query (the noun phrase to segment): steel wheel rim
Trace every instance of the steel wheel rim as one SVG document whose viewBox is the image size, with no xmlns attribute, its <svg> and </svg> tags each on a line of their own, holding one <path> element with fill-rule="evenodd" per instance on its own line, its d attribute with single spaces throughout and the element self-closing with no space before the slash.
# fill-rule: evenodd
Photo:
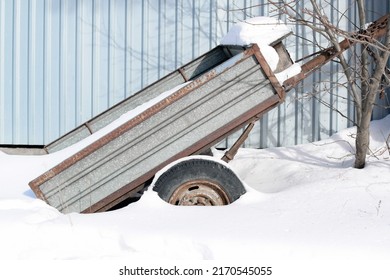
<svg viewBox="0 0 390 280">
<path fill-rule="evenodd" d="M 190 206 L 220 206 L 230 204 L 230 200 L 224 190 L 217 184 L 209 181 L 201 180 L 194 180 L 185 183 L 178 187 L 174 192 L 170 198 L 168 202 L 173 205 Z"/>
</svg>

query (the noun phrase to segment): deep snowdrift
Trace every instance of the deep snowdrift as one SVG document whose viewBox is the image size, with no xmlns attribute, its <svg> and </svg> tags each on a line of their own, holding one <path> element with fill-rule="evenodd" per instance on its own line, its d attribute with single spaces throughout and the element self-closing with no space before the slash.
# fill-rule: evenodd
<svg viewBox="0 0 390 280">
<path fill-rule="evenodd" d="M 353 129 L 349 129 L 335 135 L 329 139 L 315 143 L 285 148 L 274 148 L 261 150 L 241 149 L 230 165 L 248 186 L 248 192 L 233 204 L 221 207 L 177 207 L 165 203 L 150 188 L 138 202 L 116 211 L 96 214 L 62 214 L 34 196 L 27 183 L 48 166 L 50 156 L 12 156 L 0 153 L 0 249 L 0 258 L 9 259 L 114 259 L 119 258 L 136 259 L 189 259 L 304 258 L 319 259 L 331 257 L 336 258 L 369 259 L 390 257 L 390 166 L 389 153 L 385 141 L 390 132 L 390 117 L 372 123 L 371 149 L 377 155 L 369 157 L 367 167 L 361 171 L 351 168 L 353 160 Z M 217 151 L 215 157 L 220 157 L 222 153 Z"/>
</svg>

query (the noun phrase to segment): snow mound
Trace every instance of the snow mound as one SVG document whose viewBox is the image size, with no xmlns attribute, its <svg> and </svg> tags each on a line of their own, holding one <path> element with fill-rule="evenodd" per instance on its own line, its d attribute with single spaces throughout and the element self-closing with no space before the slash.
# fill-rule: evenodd
<svg viewBox="0 0 390 280">
<path fill-rule="evenodd" d="M 230 205 L 219 207 L 179 207 L 163 202 L 150 187 L 137 202 L 115 211 L 93 214 L 62 214 L 33 195 L 27 184 L 47 163 L 50 156 L 13 156 L 0 154 L 0 226 L 0 259 L 75 259 L 138 260 L 157 259 L 161 260 L 238 259 L 336 259 L 388 259 L 390 255 L 390 187 L 390 155 L 387 143 L 390 132 L 390 115 L 382 120 L 372 122 L 370 148 L 377 154 L 368 158 L 367 167 L 362 170 L 352 169 L 353 161 L 355 128 L 346 129 L 327 139 L 315 143 L 289 147 L 258 150 L 250 149 L 240 149 L 236 157 L 228 165 L 246 184 L 247 193 Z M 215 160 L 219 160 L 223 152 L 214 149 Z"/>
<path fill-rule="evenodd" d="M 255 17 L 238 23 L 233 26 L 220 43 L 223 45 L 239 45 L 244 46 L 256 43 L 260 48 L 263 54 L 272 70 L 276 69 L 279 59 L 277 52 L 269 45 L 293 31 L 284 23 L 277 19 L 269 17 Z"/>
<path fill-rule="evenodd" d="M 269 45 L 281 38 L 285 36 L 292 31 L 286 24 L 281 21 L 274 18 L 268 17 L 256 17 L 240 22 L 233 26 L 225 37 L 221 40 L 221 44 L 226 45 L 240 45 L 244 46 L 249 44 L 256 43 L 260 45 Z"/>
</svg>

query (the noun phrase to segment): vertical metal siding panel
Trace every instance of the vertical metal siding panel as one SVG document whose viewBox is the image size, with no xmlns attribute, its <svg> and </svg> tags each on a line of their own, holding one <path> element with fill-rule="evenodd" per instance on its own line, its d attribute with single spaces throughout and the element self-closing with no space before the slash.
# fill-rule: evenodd
<svg viewBox="0 0 390 280">
<path fill-rule="evenodd" d="M 221 1 L 219 0 L 220 1 L 215 1 L 215 4 L 213 8 L 214 17 L 213 26 L 213 30 L 212 32 L 214 37 L 213 38 L 213 45 L 215 46 L 219 44 L 222 32 L 222 29 L 226 26 L 223 21 L 224 21 L 224 17 L 222 14 L 222 9 L 223 5 Z M 223 13 L 226 14 L 226 13 L 227 12 Z"/>
<path fill-rule="evenodd" d="M 140 2 L 136 1 L 131 1 L 128 5 L 128 13 L 129 17 L 128 28 L 128 39 L 130 44 L 128 48 L 129 56 L 128 54 L 129 60 L 128 59 L 129 67 L 129 73 L 130 79 L 128 89 L 129 87 L 129 92 L 133 93 L 137 91 L 142 87 L 143 75 L 143 64 L 142 59 L 143 51 L 142 53 L 144 31 L 143 28 L 142 17 L 143 19 L 143 9 L 144 1 Z"/>
<path fill-rule="evenodd" d="M 103 0 L 94 0 L 94 16 L 93 49 L 94 47 L 93 56 L 93 115 L 96 115 L 104 110 L 108 107 L 109 85 L 108 86 L 109 66 L 109 58 L 108 54 L 109 50 L 109 13 L 108 15 L 109 7 L 109 1 Z"/>
<path fill-rule="evenodd" d="M 215 15 L 214 30 L 215 34 L 214 35 L 215 45 L 218 45 L 223 36 L 227 33 L 229 26 L 229 1 L 223 0 L 218 0 L 220 1 L 216 1 L 216 5 L 214 7 L 215 11 Z"/>
<path fill-rule="evenodd" d="M 176 49 L 177 45 L 176 42 L 178 26 L 178 22 L 174 19 L 177 17 L 177 12 L 176 1 L 169 0 L 160 1 L 159 12 L 159 44 L 158 65 L 160 65 L 159 73 L 158 74 L 159 78 L 167 74 L 177 68 L 176 66 L 177 58 Z"/>
<path fill-rule="evenodd" d="M 330 70 L 330 63 L 326 63 L 318 72 L 318 80 L 317 80 L 319 91 L 320 91 L 316 99 L 318 101 L 317 106 L 318 111 L 313 113 L 317 116 L 315 123 L 317 123 L 317 129 L 315 137 L 315 141 L 327 138 L 330 136 L 330 127 L 331 109 L 328 107 L 331 106 L 330 100 L 331 96 L 330 91 L 332 78 L 332 74 Z M 328 16 L 330 20 L 334 17 L 331 15 L 335 12 L 334 6 L 338 3 L 335 1 L 332 3 L 324 3 L 325 5 L 323 9 Z M 319 42 L 322 46 L 326 46 L 330 43 L 323 36 L 319 36 Z"/>
<path fill-rule="evenodd" d="M 194 38 L 193 21 L 193 16 L 192 18 L 194 8 L 193 1 L 189 1 L 185 3 L 183 2 L 180 3 L 180 11 L 179 15 L 180 27 L 180 32 L 178 38 L 180 42 L 180 46 L 179 51 L 180 54 L 179 59 L 179 64 L 182 65 L 190 61 L 194 54 L 194 47 L 193 42 Z"/>
<path fill-rule="evenodd" d="M 177 62 L 176 49 L 177 45 L 175 41 L 177 36 L 177 27 L 178 23 L 174 20 L 177 14 L 176 4 L 174 1 L 164 1 L 164 14 L 163 29 L 164 39 L 162 47 L 164 51 L 162 53 L 163 59 L 162 57 L 163 62 L 162 67 L 162 73 L 160 73 L 160 77 L 165 75 L 177 68 L 176 63 Z"/>
<path fill-rule="evenodd" d="M 112 92 L 110 91 L 111 87 L 111 81 L 110 77 L 111 71 L 111 62 L 110 57 L 111 59 L 112 41 L 112 37 L 111 30 L 112 32 L 111 25 L 111 5 L 112 1 L 110 0 L 106 0 L 107 4 L 107 20 L 106 18 L 107 25 L 106 29 L 107 35 L 106 34 L 107 46 L 107 76 L 105 77 L 107 84 L 106 106 L 104 110 L 110 107 L 112 98 Z"/>
<path fill-rule="evenodd" d="M 197 1 L 197 5 L 196 9 L 194 30 L 196 33 L 195 41 L 196 43 L 196 47 L 194 53 L 195 57 L 201 54 L 206 52 L 211 49 L 212 37 L 211 31 L 212 23 L 212 11 L 209 10 L 212 8 L 212 1 Z"/>
<path fill-rule="evenodd" d="M 196 55 L 196 34 L 197 36 L 196 27 L 196 17 L 198 6 L 197 8 L 196 2 L 197 4 L 196 0 L 192 0 L 192 20 L 191 24 L 192 28 L 191 32 L 192 36 L 191 35 L 192 39 L 191 45 L 192 47 L 192 54 L 191 59 L 194 59 Z"/>
<path fill-rule="evenodd" d="M 14 88 L 14 79 L 13 75 L 14 71 L 14 1 L 6 1 L 3 5 L 4 11 L 4 16 L 2 21 L 4 25 L 3 29 L 4 31 L 3 39 L 4 53 L 4 59 L 2 63 L 4 63 L 4 70 L 2 84 L 3 82 L 4 96 L 4 109 L 3 116 L 2 120 L 4 125 L 4 143 L 13 143 L 14 137 L 13 139 L 14 123 L 13 114 L 14 106 L 13 102 Z"/>
<path fill-rule="evenodd" d="M 163 16 L 163 9 L 165 13 L 165 1 L 160 0 L 159 2 L 158 0 L 158 8 L 157 12 L 158 16 L 158 30 L 157 35 L 158 39 L 157 54 L 157 75 L 159 79 L 161 77 L 162 59 L 162 52 L 163 54 L 162 45 L 163 38 L 165 42 L 165 32 Z"/>
<path fill-rule="evenodd" d="M 144 86 L 148 85 L 157 80 L 158 78 L 158 71 L 157 67 L 158 63 L 158 56 L 157 58 L 159 44 L 158 37 L 159 24 L 158 19 L 159 18 L 158 13 L 158 2 L 154 1 L 149 1 L 151 2 L 147 2 L 144 21 L 146 28 L 146 33 L 144 34 L 146 38 L 146 49 L 144 55 L 144 59 L 146 60 L 146 64 L 145 82 Z"/>
<path fill-rule="evenodd" d="M 164 52 L 168 58 L 168 61 L 164 62 L 166 63 L 165 74 L 169 72 L 168 66 L 170 70 L 175 69 L 181 66 L 179 62 L 180 58 L 180 50 L 179 33 L 181 29 L 180 12 L 181 12 L 180 5 L 181 1 L 175 0 L 168 0 L 165 4 L 166 13 L 165 26 L 164 33 L 166 38 L 169 38 L 169 44 L 165 48 Z"/>
<path fill-rule="evenodd" d="M 14 116 L 13 114 L 14 122 L 14 142 L 19 143 L 23 143 L 28 137 L 28 116 L 29 112 L 28 108 L 29 98 L 28 94 L 29 92 L 29 77 L 28 73 L 29 65 L 29 12 L 29 4 L 19 0 L 15 2 L 15 38 L 14 36 L 15 44 L 15 51 L 14 84 Z"/>
<path fill-rule="evenodd" d="M 214 9 L 215 11 L 214 5 L 217 3 L 214 1 L 209 1 L 209 17 L 210 21 L 209 26 L 209 48 L 210 50 L 213 46 L 214 48 L 214 42 L 213 37 L 214 39 L 215 34 L 213 29 Z M 214 33 L 214 36 L 213 35 Z"/>
<path fill-rule="evenodd" d="M 298 88 L 294 93 L 295 93 L 296 102 L 294 103 L 295 113 L 295 126 L 293 126 L 294 132 L 295 133 L 294 140 L 294 144 L 298 144 L 303 143 L 304 138 L 307 125 L 308 115 L 305 107 L 307 103 L 305 99 L 303 98 L 302 93 L 302 88 L 307 82 L 303 81 L 305 82 L 301 82 Z M 308 35 L 306 29 L 302 26 L 297 26 L 296 31 L 297 36 L 295 42 L 297 54 L 297 58 L 303 57 L 309 53 L 307 41 L 304 38 Z M 299 9 L 303 10 L 305 8 L 304 3 L 298 2 L 299 6 Z"/>
<path fill-rule="evenodd" d="M 77 9 L 77 54 L 76 69 L 77 73 L 76 78 L 76 119 L 78 124 L 85 122 L 93 116 L 93 95 L 92 91 L 93 87 L 93 48 L 94 50 L 93 41 L 93 34 L 94 30 L 93 21 L 93 0 L 84 0 L 76 2 L 78 6 Z"/>
<path fill-rule="evenodd" d="M 46 114 L 45 117 L 45 142 L 49 142 L 60 135 L 60 115 L 59 117 L 60 107 L 59 93 L 60 85 L 60 54 L 61 50 L 60 35 L 60 13 L 61 6 L 59 0 L 45 1 L 46 5 L 45 10 L 46 10 L 45 25 L 45 71 L 45 105 L 44 110 Z"/>
<path fill-rule="evenodd" d="M 149 71 L 150 59 L 148 54 L 150 37 L 149 39 L 150 33 L 149 35 L 150 30 L 149 29 L 150 24 L 149 23 L 149 2 L 142 1 L 142 18 L 141 22 L 142 26 L 142 31 L 140 35 L 142 36 L 142 43 L 140 53 L 141 51 L 141 76 L 142 82 L 141 86 L 142 88 L 148 85 L 149 83 Z"/>
<path fill-rule="evenodd" d="M 134 25 L 132 13 L 133 9 L 132 5 L 128 0 L 126 3 L 126 24 L 125 28 L 126 32 L 126 44 L 125 48 L 126 52 L 126 66 L 125 64 L 126 70 L 126 78 L 125 82 L 126 92 L 125 91 L 126 97 L 127 97 L 133 94 L 133 88 L 135 83 L 133 81 L 133 55 L 132 46 L 133 42 L 132 37 L 132 26 Z"/>
<path fill-rule="evenodd" d="M 318 102 L 316 98 L 317 96 L 318 98 L 318 85 L 317 83 L 320 79 L 320 72 L 316 70 L 309 79 L 311 79 L 312 86 L 309 89 L 309 90 L 313 96 L 311 99 L 310 106 L 310 130 L 307 141 L 312 142 L 312 141 L 316 141 L 318 139 L 317 135 L 319 122 L 318 115 Z M 313 32 L 311 37 L 310 38 L 313 42 L 317 42 L 316 41 L 319 37 L 319 35 Z M 314 43 L 311 47 L 310 53 L 314 53 L 318 50 Z M 315 24 L 319 21 L 315 19 L 314 19 L 314 24 Z"/>
<path fill-rule="evenodd" d="M 124 6 L 124 22 L 122 28 L 123 28 L 124 40 L 124 58 L 123 62 L 124 68 L 124 89 L 123 94 L 124 94 L 123 98 L 125 99 L 128 95 L 127 88 L 127 79 L 128 71 L 127 67 L 128 53 L 127 47 L 128 41 L 128 32 L 127 28 L 128 24 L 128 17 L 127 19 L 128 13 L 127 11 L 128 7 L 128 1 L 126 0 Z"/>
<path fill-rule="evenodd" d="M 43 131 L 44 125 L 44 109 L 43 105 L 44 79 L 43 72 L 44 74 L 44 17 L 45 19 L 44 10 L 44 0 L 29 1 L 29 59 L 29 67 L 28 71 L 29 77 L 29 108 L 28 119 L 29 123 L 28 128 L 28 144 L 40 144 L 44 143 Z"/>
<path fill-rule="evenodd" d="M 179 48 L 179 40 L 178 42 L 179 34 L 179 29 L 180 31 L 179 25 L 180 27 L 179 20 L 179 10 L 180 12 L 179 1 L 177 0 L 175 0 L 175 10 L 174 8 L 175 13 L 174 18 L 175 20 L 174 25 L 175 23 L 175 28 L 174 33 L 175 31 L 174 37 L 175 43 L 174 41 L 175 48 L 174 46 L 175 59 L 174 57 L 175 68 L 178 68 L 179 66 L 179 54 L 178 56 Z"/>
<path fill-rule="evenodd" d="M 0 143 L 5 143 L 5 135 L 6 133 L 4 119 L 5 121 L 5 107 L 6 109 L 5 100 L 5 70 L 6 72 L 5 65 L 5 12 L 6 14 L 5 5 L 5 0 L 0 0 Z"/>
<path fill-rule="evenodd" d="M 334 116 L 335 109 L 337 109 L 336 105 L 337 95 L 334 94 L 335 76 L 337 81 L 337 76 L 333 73 L 336 73 L 336 68 L 334 63 L 330 63 L 332 64 L 329 64 L 330 85 L 329 94 L 329 98 L 330 110 L 328 115 L 329 119 L 328 132 L 328 136 L 332 135 L 334 132 L 334 126 L 335 114 Z M 331 22 L 337 22 L 338 14 L 339 9 L 340 11 L 340 7 L 338 2 L 336 2 L 334 6 L 331 6 L 330 13 L 330 18 Z"/>
<path fill-rule="evenodd" d="M 145 82 L 145 63 L 146 65 L 145 56 L 146 40 L 145 35 L 147 31 L 146 26 L 145 28 L 146 24 L 145 18 L 146 12 L 145 13 L 146 7 L 145 9 L 146 4 L 145 1 L 142 1 L 141 6 L 141 35 L 140 33 L 141 39 L 140 54 L 141 73 L 141 88 L 143 88 L 144 87 L 146 83 Z"/>
<path fill-rule="evenodd" d="M 60 93 L 59 91 L 60 99 L 60 135 L 64 134 L 75 127 L 77 123 L 76 118 L 77 117 L 76 110 L 77 105 L 76 92 L 77 94 L 76 85 L 76 80 L 77 70 L 76 66 L 77 54 L 76 48 L 77 44 L 77 2 L 74 0 L 69 0 L 65 1 L 61 1 L 60 21 L 60 33 L 61 35 L 60 40 L 61 44 L 60 61 Z"/>
<path fill-rule="evenodd" d="M 348 113 L 348 96 L 349 94 L 348 89 L 343 86 L 339 86 L 334 89 L 334 107 L 335 111 L 331 112 L 333 120 L 332 123 L 332 134 L 344 128 L 348 127 L 348 119 L 340 115 L 337 111 L 343 112 L 346 116 Z M 338 74 L 334 74 L 334 83 L 347 84 L 347 80 L 343 72 L 342 67 L 338 64 L 332 63 L 332 72 L 333 72 Z M 339 1 L 337 2 L 339 10 L 344 11 L 348 11 L 350 8 L 347 1 Z M 340 27 L 343 28 L 348 29 L 349 27 L 348 19 L 346 17 L 342 17 L 340 21 Z"/>
<path fill-rule="evenodd" d="M 109 107 L 124 99 L 126 95 L 125 88 L 126 79 L 125 81 L 126 67 L 126 32 L 125 28 L 126 18 L 126 4 L 124 0 L 110 1 L 110 13 L 109 18 L 110 22 L 109 26 L 110 30 L 109 63 L 109 90 L 110 94 Z"/>
<path fill-rule="evenodd" d="M 160 0 L 156 6 L 157 16 L 157 45 L 156 50 L 157 58 L 156 62 L 157 78 L 158 79 L 163 76 L 164 70 L 167 66 L 167 60 L 170 58 L 166 56 L 166 46 L 169 45 L 169 38 L 167 38 L 166 29 L 169 28 L 166 23 L 167 10 L 166 9 L 166 1 Z"/>
</svg>

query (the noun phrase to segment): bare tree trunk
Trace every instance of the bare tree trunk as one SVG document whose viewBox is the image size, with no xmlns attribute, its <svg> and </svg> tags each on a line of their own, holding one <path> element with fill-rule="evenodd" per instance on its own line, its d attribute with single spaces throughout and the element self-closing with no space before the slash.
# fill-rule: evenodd
<svg viewBox="0 0 390 280">
<path fill-rule="evenodd" d="M 364 168 L 366 160 L 366 156 L 369 150 L 370 132 L 369 132 L 372 113 L 375 101 L 379 88 L 381 79 L 383 74 L 385 70 L 386 65 L 389 58 L 389 51 L 381 53 L 380 59 L 377 63 L 375 71 L 373 75 L 370 80 L 368 88 L 368 92 L 365 99 L 363 99 L 363 104 L 362 108 L 363 110 L 361 119 L 359 124 L 357 128 L 356 143 L 355 168 Z M 387 33 L 387 46 L 390 42 L 390 27 Z"/>
<path fill-rule="evenodd" d="M 389 59 L 390 50 L 384 50 L 380 52 L 380 55 L 375 55 L 374 59 L 376 63 L 374 72 L 370 78 L 368 72 L 366 65 L 363 65 L 368 62 L 367 51 L 363 50 L 366 54 L 362 53 L 362 64 L 363 62 L 362 73 L 362 111 L 361 118 L 357 125 L 356 146 L 355 164 L 354 165 L 355 168 L 364 168 L 366 161 L 366 156 L 369 150 L 370 134 L 370 123 L 375 100 L 378 92 L 382 77 L 385 72 L 385 68 Z M 390 45 L 390 23 L 388 23 L 386 37 L 384 47 L 385 45 L 388 49 Z"/>
<path fill-rule="evenodd" d="M 361 77 L 361 91 L 360 95 L 361 97 L 358 103 L 355 101 L 357 113 L 357 117 L 356 121 L 357 127 L 357 132 L 355 144 L 356 147 L 355 162 L 354 164 L 355 168 L 364 168 L 366 160 L 366 155 L 368 151 L 369 147 L 370 137 L 369 131 L 370 127 L 371 116 L 372 114 L 370 109 L 367 113 L 367 100 L 369 92 L 368 81 L 369 81 L 368 62 L 368 54 L 366 50 L 367 46 L 363 44 L 360 46 L 361 50 L 361 69 L 360 73 Z M 366 19 L 364 6 L 364 0 L 358 0 L 357 3 L 359 15 L 360 24 L 360 28 L 362 28 L 366 22 Z"/>
<path fill-rule="evenodd" d="M 362 114 L 361 118 L 360 123 L 357 127 L 356 142 L 355 140 L 356 150 L 354 167 L 360 169 L 365 167 L 366 160 L 366 156 L 369 150 L 370 134 L 370 125 L 372 113 L 372 107 L 370 111 L 366 111 L 366 110 L 370 110 L 365 108 L 364 112 Z"/>
</svg>

